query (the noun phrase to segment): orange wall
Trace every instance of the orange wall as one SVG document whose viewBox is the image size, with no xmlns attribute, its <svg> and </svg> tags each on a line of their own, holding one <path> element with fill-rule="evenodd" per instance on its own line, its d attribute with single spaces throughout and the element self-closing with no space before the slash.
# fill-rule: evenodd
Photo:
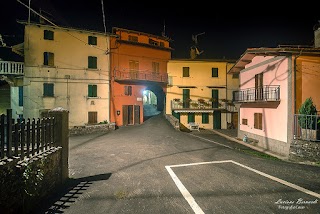
<svg viewBox="0 0 320 214">
<path fill-rule="evenodd" d="M 162 41 L 164 45 L 164 47 L 169 48 L 169 42 L 158 38 L 148 34 L 135 32 L 136 31 L 124 31 L 118 32 L 113 32 L 119 35 L 119 38 L 112 38 L 111 43 L 111 103 L 110 114 L 111 122 L 115 122 L 118 126 L 122 126 L 122 105 L 140 105 L 140 123 L 143 123 L 143 90 L 148 86 L 146 83 L 120 82 L 115 81 L 114 77 L 115 71 L 124 71 L 129 72 L 129 60 L 139 61 L 139 71 L 144 72 L 152 72 L 152 62 L 159 62 L 159 74 L 167 74 L 167 63 L 171 56 L 171 51 L 168 49 L 162 49 L 158 47 L 150 47 L 150 45 L 133 45 L 127 43 L 129 34 L 139 37 L 139 43 L 143 43 L 148 44 L 150 36 L 153 40 Z M 132 86 L 132 96 L 128 96 L 124 94 L 124 90 L 125 86 Z M 166 84 L 162 88 L 165 93 Z M 116 112 L 120 110 L 120 116 Z M 123 39 L 125 42 L 118 41 Z"/>
</svg>

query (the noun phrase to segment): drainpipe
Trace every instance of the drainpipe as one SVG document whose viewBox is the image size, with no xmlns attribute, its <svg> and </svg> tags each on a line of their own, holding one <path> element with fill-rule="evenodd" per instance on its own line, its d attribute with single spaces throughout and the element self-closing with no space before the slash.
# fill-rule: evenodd
<svg viewBox="0 0 320 214">
<path fill-rule="evenodd" d="M 296 114 L 296 108 L 297 110 L 296 103 L 296 78 L 297 66 L 296 62 L 298 57 L 300 57 L 302 53 L 302 49 L 298 55 L 295 55 L 294 60 L 294 70 L 293 72 L 294 78 L 293 82 L 294 80 L 294 90 L 293 88 L 294 96 L 294 104 L 293 102 L 294 106 L 294 114 Z"/>
</svg>

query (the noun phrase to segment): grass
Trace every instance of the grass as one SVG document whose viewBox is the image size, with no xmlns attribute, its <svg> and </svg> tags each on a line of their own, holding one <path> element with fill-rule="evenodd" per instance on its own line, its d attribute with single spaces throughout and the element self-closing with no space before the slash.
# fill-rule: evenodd
<svg viewBox="0 0 320 214">
<path fill-rule="evenodd" d="M 266 159 L 276 160 L 280 160 L 279 158 L 269 155 L 268 154 L 253 150 L 249 149 L 240 149 L 240 151 L 244 152 L 244 153 L 259 157 Z"/>
</svg>

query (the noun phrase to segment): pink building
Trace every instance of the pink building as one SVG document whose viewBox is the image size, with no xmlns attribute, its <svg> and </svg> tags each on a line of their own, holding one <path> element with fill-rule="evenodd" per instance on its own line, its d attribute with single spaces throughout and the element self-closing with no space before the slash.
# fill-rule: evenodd
<svg viewBox="0 0 320 214">
<path fill-rule="evenodd" d="M 311 97 L 320 111 L 320 99 L 319 95 L 320 87 L 320 47 L 315 45 L 315 47 L 305 46 L 279 46 L 276 48 L 250 48 L 245 51 L 228 73 L 239 73 L 239 90 L 233 94 L 233 99 L 239 108 L 239 112 L 238 137 L 242 139 L 246 136 L 256 142 L 256 146 L 261 147 L 268 151 L 287 157 L 288 157 L 291 143 L 293 139 L 294 114 L 297 114 L 299 108 L 306 98 Z"/>
</svg>

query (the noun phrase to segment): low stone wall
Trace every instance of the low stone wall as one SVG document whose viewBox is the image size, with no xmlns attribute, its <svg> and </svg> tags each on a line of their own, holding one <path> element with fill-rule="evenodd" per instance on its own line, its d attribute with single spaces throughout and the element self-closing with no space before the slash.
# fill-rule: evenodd
<svg viewBox="0 0 320 214">
<path fill-rule="evenodd" d="M 316 162 L 320 163 L 320 142 L 307 141 L 301 140 L 293 140 L 291 144 L 290 149 L 289 159 L 293 161 L 304 162 Z"/>
<path fill-rule="evenodd" d="M 167 114 L 165 114 L 166 119 L 172 124 L 175 129 L 180 130 L 180 123 L 178 119 L 171 115 Z"/>
<path fill-rule="evenodd" d="M 116 127 L 115 123 L 111 123 L 109 124 L 98 124 L 94 125 L 76 126 L 72 127 L 69 131 L 70 136 L 80 135 L 84 135 L 93 133 L 102 132 L 106 132 L 110 130 L 115 130 L 116 128 Z"/>
<path fill-rule="evenodd" d="M 62 185 L 61 168 L 61 163 L 62 147 L 53 148 L 37 156 L 32 157 L 28 160 L 19 161 L 19 159 L 3 160 L 0 163 L 0 213 L 12 214 L 19 213 L 29 213 L 39 201 L 54 191 L 58 186 Z"/>
</svg>

